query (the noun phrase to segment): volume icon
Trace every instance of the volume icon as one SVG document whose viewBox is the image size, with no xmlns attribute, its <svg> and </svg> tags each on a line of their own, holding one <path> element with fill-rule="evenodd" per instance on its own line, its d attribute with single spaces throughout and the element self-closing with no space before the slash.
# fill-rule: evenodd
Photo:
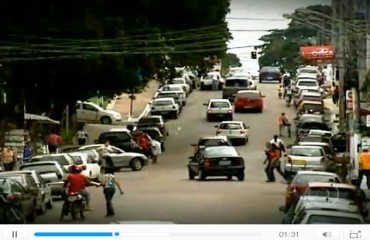
<svg viewBox="0 0 370 240">
<path fill-rule="evenodd" d="M 330 231 L 326 231 L 328 232 L 324 232 L 322 233 L 323 237 L 327 238 L 331 238 L 331 234 L 332 235 Z"/>
</svg>

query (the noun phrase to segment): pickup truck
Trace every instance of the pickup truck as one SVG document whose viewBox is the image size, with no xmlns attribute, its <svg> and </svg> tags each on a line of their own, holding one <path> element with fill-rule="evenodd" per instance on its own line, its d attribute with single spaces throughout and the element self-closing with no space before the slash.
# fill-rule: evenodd
<svg viewBox="0 0 370 240">
<path fill-rule="evenodd" d="M 103 108 L 98 105 L 91 102 L 86 102 L 78 101 L 76 104 L 76 112 L 77 122 L 99 123 L 104 124 L 112 124 L 119 123 L 122 121 L 122 117 L 120 113 L 111 110 L 107 110 Z"/>
</svg>

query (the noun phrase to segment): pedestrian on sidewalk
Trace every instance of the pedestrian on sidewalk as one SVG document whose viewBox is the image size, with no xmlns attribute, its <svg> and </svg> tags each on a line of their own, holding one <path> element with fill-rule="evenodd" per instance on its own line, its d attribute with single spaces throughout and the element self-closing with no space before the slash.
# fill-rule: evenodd
<svg viewBox="0 0 370 240">
<path fill-rule="evenodd" d="M 62 142 L 62 137 L 57 134 L 56 131 L 52 131 L 50 135 L 48 136 L 47 141 L 48 145 L 49 153 L 56 153 L 59 146 Z"/>
<path fill-rule="evenodd" d="M 332 99 L 334 105 L 337 105 L 339 100 L 339 86 L 337 86 L 334 82 L 333 84 Z"/>
<path fill-rule="evenodd" d="M 88 141 L 88 133 L 84 128 L 84 124 L 82 124 L 76 134 L 76 137 L 78 145 L 83 146 L 81 145 L 85 145 Z"/>
<path fill-rule="evenodd" d="M 3 149 L 2 158 L 2 162 L 4 169 L 4 171 L 13 171 L 16 165 L 17 159 L 16 153 L 15 153 L 11 147 L 4 147 Z"/>
<path fill-rule="evenodd" d="M 113 216 L 115 215 L 112 200 L 116 190 L 116 186 L 119 190 L 121 195 L 125 194 L 124 193 L 120 185 L 116 180 L 114 176 L 114 169 L 112 168 L 107 168 L 104 175 L 102 180 L 101 185 L 104 188 L 103 193 L 105 197 L 106 203 L 106 217 Z"/>
<path fill-rule="evenodd" d="M 152 149 L 152 163 L 154 164 L 158 164 L 158 156 L 162 153 L 161 148 L 161 143 L 158 141 L 153 139 L 152 142 L 151 151 Z"/>
</svg>

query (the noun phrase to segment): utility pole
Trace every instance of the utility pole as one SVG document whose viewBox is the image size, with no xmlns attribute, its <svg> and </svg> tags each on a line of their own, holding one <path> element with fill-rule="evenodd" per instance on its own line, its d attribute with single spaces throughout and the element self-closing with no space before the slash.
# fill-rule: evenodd
<svg viewBox="0 0 370 240">
<path fill-rule="evenodd" d="M 344 14 L 344 0 L 332 0 L 339 5 L 335 5 L 335 11 L 338 19 L 341 20 L 334 23 L 339 26 L 337 26 L 338 32 L 334 33 L 338 36 L 338 56 L 339 78 L 339 128 L 341 132 L 346 131 L 346 113 L 345 88 L 344 90 L 345 84 L 344 80 L 345 72 L 345 38 L 344 33 L 345 35 Z"/>
</svg>

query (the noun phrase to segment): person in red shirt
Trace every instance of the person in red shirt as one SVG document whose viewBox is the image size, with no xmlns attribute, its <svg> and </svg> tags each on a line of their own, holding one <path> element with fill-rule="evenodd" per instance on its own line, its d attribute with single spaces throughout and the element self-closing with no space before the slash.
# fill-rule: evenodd
<svg viewBox="0 0 370 240">
<path fill-rule="evenodd" d="M 47 139 L 48 147 L 50 153 L 55 153 L 57 151 L 58 147 L 62 142 L 62 137 L 57 134 L 54 132 L 52 132 L 48 137 Z"/>
<path fill-rule="evenodd" d="M 82 169 L 82 168 L 76 165 L 72 165 L 70 168 L 70 174 L 68 174 L 67 178 L 65 181 L 64 186 L 66 189 L 68 194 L 67 194 L 65 203 L 62 209 L 63 213 L 67 213 L 66 209 L 68 209 L 68 196 L 71 194 L 75 193 L 79 193 L 83 195 L 85 197 L 86 201 L 86 209 L 87 211 L 91 211 L 90 204 L 90 196 L 89 192 L 85 188 L 90 182 L 88 178 L 82 174 L 81 175 Z"/>
<path fill-rule="evenodd" d="M 143 152 L 144 155 L 149 156 L 151 151 L 151 140 L 145 133 L 141 133 L 139 137 L 138 138 L 138 144 Z"/>
<path fill-rule="evenodd" d="M 279 147 L 275 144 L 271 144 L 269 149 L 268 152 L 268 161 L 265 170 L 268 180 L 267 178 L 266 182 L 275 182 L 276 180 L 274 173 L 274 169 L 279 167 L 278 165 L 280 157 L 280 151 Z"/>
</svg>

